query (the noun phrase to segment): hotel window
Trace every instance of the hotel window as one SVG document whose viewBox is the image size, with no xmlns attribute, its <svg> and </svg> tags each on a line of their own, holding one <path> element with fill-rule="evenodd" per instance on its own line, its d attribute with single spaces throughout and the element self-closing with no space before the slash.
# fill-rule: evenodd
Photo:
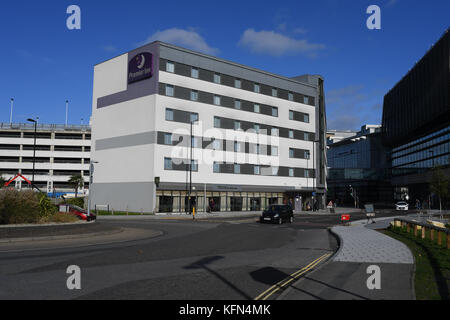
<svg viewBox="0 0 450 320">
<path fill-rule="evenodd" d="M 271 156 L 278 156 L 278 147 L 274 146 L 272 146 L 271 149 Z"/>
<path fill-rule="evenodd" d="M 259 133 L 260 131 L 260 125 L 258 124 L 254 124 L 254 129 L 256 133 Z"/>
<path fill-rule="evenodd" d="M 191 90 L 191 100 L 194 101 L 198 101 L 198 91 L 194 90 Z"/>
<path fill-rule="evenodd" d="M 174 95 L 174 87 L 171 85 L 166 85 L 166 96 L 170 96 L 173 97 Z"/>
<path fill-rule="evenodd" d="M 173 114 L 174 116 L 174 113 L 172 109 L 166 109 L 166 120 L 169 121 L 173 121 L 174 119 Z"/>
<path fill-rule="evenodd" d="M 305 169 L 304 172 L 306 174 L 304 174 L 306 178 L 309 178 L 310 177 L 309 172 L 310 171 Z"/>
<path fill-rule="evenodd" d="M 271 135 L 274 136 L 279 136 L 279 129 L 277 128 L 271 128 Z"/>
<path fill-rule="evenodd" d="M 304 139 L 305 141 L 309 141 L 310 139 L 309 133 L 307 132 L 305 132 L 304 135 Z"/>
<path fill-rule="evenodd" d="M 218 84 L 221 84 L 221 75 L 216 73 L 214 75 L 214 82 Z"/>
<path fill-rule="evenodd" d="M 240 172 L 240 165 L 238 164 L 234 164 L 234 173 L 236 174 L 240 174 L 241 170 Z"/>
<path fill-rule="evenodd" d="M 258 104 L 254 104 L 254 112 L 256 113 L 260 113 L 260 105 Z"/>
<path fill-rule="evenodd" d="M 272 96 L 274 97 L 278 97 L 278 90 L 276 88 L 272 88 Z"/>
<path fill-rule="evenodd" d="M 172 159 L 168 158 L 165 158 L 164 161 L 164 170 L 171 170 L 173 169 L 172 164 Z"/>
<path fill-rule="evenodd" d="M 192 171 L 193 171 L 197 172 L 198 170 L 198 161 L 196 160 L 191 160 L 191 165 Z"/>
<path fill-rule="evenodd" d="M 240 110 L 241 108 L 241 101 L 239 100 L 235 100 L 235 109 L 236 109 Z"/>
<path fill-rule="evenodd" d="M 309 97 L 308 96 L 304 96 L 304 100 L 303 98 L 304 102 L 304 104 L 309 104 Z"/>
<path fill-rule="evenodd" d="M 239 142 L 235 141 L 234 144 L 234 152 L 241 152 L 241 144 Z"/>
<path fill-rule="evenodd" d="M 175 64 L 173 62 L 169 62 L 169 60 L 166 64 L 166 71 L 172 73 L 176 72 L 175 71 Z"/>
<path fill-rule="evenodd" d="M 221 148 L 221 141 L 219 140 L 213 140 L 212 146 L 213 150 L 220 150 Z"/>
<path fill-rule="evenodd" d="M 239 79 L 235 79 L 235 88 L 241 89 L 241 80 Z"/>
<path fill-rule="evenodd" d="M 260 175 L 261 171 L 260 170 L 260 166 L 256 166 L 258 165 L 254 166 L 254 174 L 256 175 Z"/>
<path fill-rule="evenodd" d="M 310 152 L 309 151 L 305 151 L 304 155 L 305 159 L 309 160 L 310 158 Z"/>
<path fill-rule="evenodd" d="M 294 177 L 294 169 L 293 168 L 289 168 L 289 177 Z"/>
<path fill-rule="evenodd" d="M 254 92 L 256 93 L 260 93 L 260 85 L 258 84 L 254 84 Z"/>
<path fill-rule="evenodd" d="M 215 105 L 219 105 L 220 107 L 221 103 L 221 98 L 220 96 L 216 96 L 215 94 L 214 99 L 214 103 Z"/>
<path fill-rule="evenodd" d="M 261 149 L 259 144 L 256 144 L 255 147 L 255 154 L 259 155 L 261 153 Z"/>
<path fill-rule="evenodd" d="M 278 117 L 278 108 L 274 107 L 272 107 L 272 116 L 274 117 Z"/>
<path fill-rule="evenodd" d="M 216 162 L 214 162 L 213 167 L 213 172 L 216 173 L 220 173 L 220 164 Z"/>
<path fill-rule="evenodd" d="M 199 77 L 199 70 L 196 68 L 191 68 L 191 77 L 194 78 L 198 79 Z"/>
<path fill-rule="evenodd" d="M 289 130 L 289 138 L 293 139 L 294 137 L 294 131 L 293 130 Z"/>
<path fill-rule="evenodd" d="M 295 156 L 294 149 L 290 148 L 289 151 L 289 156 L 290 158 L 294 158 Z"/>
<path fill-rule="evenodd" d="M 172 145 L 172 134 L 168 133 L 164 133 L 164 144 L 167 145 Z"/>
<path fill-rule="evenodd" d="M 278 174 L 279 168 L 277 167 L 272 167 L 272 174 L 273 176 L 277 176 Z"/>
<path fill-rule="evenodd" d="M 310 114 L 304 114 L 304 121 L 305 123 L 309 123 L 310 122 L 309 115 Z"/>
<path fill-rule="evenodd" d="M 294 112 L 290 110 L 289 113 L 289 120 L 294 120 Z"/>
<path fill-rule="evenodd" d="M 199 120 L 199 115 L 196 113 L 191 113 L 190 116 L 190 122 L 195 122 Z"/>
<path fill-rule="evenodd" d="M 217 128 L 221 128 L 221 119 L 216 117 L 214 117 L 214 127 Z"/>
<path fill-rule="evenodd" d="M 241 122 L 239 121 L 235 121 L 234 124 L 234 129 L 236 130 L 240 130 L 241 128 Z"/>
<path fill-rule="evenodd" d="M 294 100 L 294 96 L 293 93 L 289 92 L 288 95 L 288 99 L 289 101 L 293 101 Z"/>
</svg>

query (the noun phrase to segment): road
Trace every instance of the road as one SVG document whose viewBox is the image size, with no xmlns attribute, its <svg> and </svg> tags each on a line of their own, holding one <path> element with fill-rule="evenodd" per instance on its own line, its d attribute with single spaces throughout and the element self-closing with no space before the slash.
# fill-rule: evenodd
<svg viewBox="0 0 450 320">
<path fill-rule="evenodd" d="M 102 241 L 78 244 L 72 240 L 59 240 L 44 243 L 40 246 L 36 242 L 0 247 L 0 299 L 119 299 L 184 300 L 253 300 L 276 284 L 321 258 L 333 254 L 337 249 L 337 240 L 329 233 L 327 228 L 338 223 L 338 217 L 331 216 L 297 216 L 293 224 L 271 225 L 257 223 L 255 218 L 215 219 L 199 221 L 184 221 L 147 219 L 139 217 L 101 220 L 97 223 L 134 230 L 139 236 L 139 240 L 125 241 Z M 65 272 L 70 265 L 78 265 L 81 270 L 81 290 L 68 290 L 66 284 L 69 275 Z M 279 297 L 280 291 L 264 298 L 273 299 Z M 146 238 L 144 234 L 155 235 L 156 230 L 160 236 Z"/>
</svg>

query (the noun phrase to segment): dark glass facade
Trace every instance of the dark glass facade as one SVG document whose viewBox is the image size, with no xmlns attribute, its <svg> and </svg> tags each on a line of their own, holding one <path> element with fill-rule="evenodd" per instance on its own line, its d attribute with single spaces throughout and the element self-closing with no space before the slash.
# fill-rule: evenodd
<svg viewBox="0 0 450 320">
<path fill-rule="evenodd" d="M 442 167 L 446 175 L 450 175 L 450 33 L 448 29 L 441 38 L 392 90 L 384 97 L 383 116 L 383 144 L 391 148 L 390 159 L 392 171 L 392 184 L 395 189 L 394 200 L 405 200 L 413 203 L 418 200 L 432 208 L 437 208 L 437 197 L 431 192 L 430 185 L 432 168 Z"/>
</svg>

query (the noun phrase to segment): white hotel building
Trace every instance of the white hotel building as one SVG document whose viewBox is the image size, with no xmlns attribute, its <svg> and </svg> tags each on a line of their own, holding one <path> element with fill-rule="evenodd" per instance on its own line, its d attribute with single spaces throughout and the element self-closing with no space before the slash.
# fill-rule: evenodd
<svg viewBox="0 0 450 320">
<path fill-rule="evenodd" d="M 84 177 L 86 189 L 89 181 L 89 168 L 91 141 L 91 128 L 87 125 L 58 125 L 36 124 L 36 153 L 34 159 L 34 124 L 30 123 L 23 124 L 15 123 L 0 123 L 0 176 L 7 181 L 19 173 L 32 182 L 33 166 L 33 158 L 35 162 L 35 174 L 34 178 L 35 184 L 41 191 L 51 193 L 59 193 L 74 192 L 74 188 L 67 182 L 72 175 L 80 175 Z M 10 185 L 20 189 L 30 188 L 29 184 L 19 177 Z"/>
<path fill-rule="evenodd" d="M 300 209 L 315 196 L 322 208 L 325 202 L 326 178 L 325 134 L 326 127 L 323 79 L 319 76 L 306 75 L 294 78 L 287 78 L 157 41 L 99 64 L 94 69 L 92 124 L 92 160 L 97 162 L 93 176 L 92 205 L 109 205 L 116 210 L 142 212 L 168 212 L 179 213 L 187 211 L 190 185 L 192 200 L 198 212 L 210 206 L 217 211 L 246 211 L 263 210 L 268 204 L 290 202 Z M 192 180 L 190 180 L 189 163 L 192 163 Z M 191 148 L 191 121 L 193 138 Z"/>
</svg>

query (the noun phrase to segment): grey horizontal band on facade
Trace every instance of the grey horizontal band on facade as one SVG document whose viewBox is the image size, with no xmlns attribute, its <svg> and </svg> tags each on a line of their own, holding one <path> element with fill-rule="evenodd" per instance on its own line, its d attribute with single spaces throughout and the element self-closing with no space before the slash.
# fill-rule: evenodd
<svg viewBox="0 0 450 320">
<path fill-rule="evenodd" d="M 243 185 L 221 184 L 214 184 L 208 183 L 206 184 L 192 183 L 192 187 L 196 189 L 192 192 L 196 192 L 199 194 L 203 194 L 205 187 L 207 192 L 262 192 L 273 193 L 296 192 L 305 192 L 315 190 L 311 187 L 309 188 L 303 187 L 299 189 L 295 187 L 279 186 L 272 186 L 250 185 Z M 160 182 L 159 187 L 156 189 L 159 191 L 186 191 L 186 183 Z"/>
<path fill-rule="evenodd" d="M 261 76 L 250 81 L 250 72 L 245 72 L 245 69 L 241 69 L 240 72 L 232 72 L 233 70 L 229 68 L 218 68 L 217 64 L 210 65 L 210 70 L 197 66 L 200 64 L 187 64 L 178 62 L 179 59 L 173 59 L 160 58 L 160 71 L 168 72 L 166 69 L 166 62 L 175 63 L 174 74 L 192 78 L 191 75 L 191 69 L 194 68 L 199 70 L 199 77 L 194 79 L 215 83 L 214 80 L 214 74 L 220 74 L 223 79 L 220 84 L 226 86 L 246 91 L 254 92 L 254 84 L 260 85 L 261 89 L 260 95 L 261 94 L 273 97 L 271 89 L 276 89 L 278 92 L 277 98 L 289 101 L 289 93 L 293 93 L 294 97 L 293 102 L 303 103 L 303 97 L 308 97 L 312 104 L 308 104 L 311 106 L 315 106 L 316 97 L 314 97 L 317 91 L 311 88 L 311 84 L 298 83 L 298 85 L 293 86 L 291 82 L 273 78 L 270 76 Z M 310 94 L 305 94 L 297 92 L 299 86 L 303 86 L 304 88 Z M 241 88 L 236 88 L 234 81 L 236 80 L 240 80 L 242 85 Z M 272 85 L 266 85 L 269 81 Z M 289 87 L 289 89 L 281 88 L 283 87 Z M 285 86 L 281 86 L 284 81 Z M 314 92 L 314 96 L 310 95 Z"/>
<path fill-rule="evenodd" d="M 170 133 L 151 131 L 142 133 L 111 138 L 96 140 L 95 149 L 97 151 L 130 147 L 155 144 L 162 145 L 184 147 L 190 147 L 189 142 L 189 136 L 178 135 L 174 135 Z M 243 146 L 242 151 L 234 151 L 235 141 L 221 140 L 221 148 L 216 151 L 233 152 L 251 154 L 258 154 L 250 151 L 250 146 L 258 145 L 259 144 L 252 144 L 246 141 L 239 141 L 238 143 Z M 200 141 L 201 149 L 213 149 L 214 138 L 209 138 L 193 136 L 194 140 L 202 139 Z M 259 155 L 271 155 L 271 145 L 259 145 L 260 150 Z M 299 156 L 303 152 L 308 150 L 289 148 L 296 151 L 294 159 L 306 159 Z M 171 140 L 172 144 L 165 144 L 165 135 L 172 135 Z M 194 149 L 199 149 L 200 147 L 194 147 Z"/>
<path fill-rule="evenodd" d="M 207 104 L 212 106 L 221 107 L 232 109 L 239 111 L 249 112 L 268 116 L 278 118 L 278 107 L 258 103 L 240 99 L 207 92 L 174 85 L 162 83 L 159 83 L 159 94 L 162 96 L 190 101 L 196 103 L 202 103 Z M 166 94 L 166 86 L 170 86 L 174 88 L 174 92 L 173 96 Z M 197 100 L 191 100 L 191 91 L 197 92 L 198 96 Z M 214 103 L 215 96 L 220 97 L 220 105 Z M 254 106 L 259 104 L 260 112 L 254 112 Z M 240 108 L 236 108 L 235 104 L 236 100 L 240 102 Z M 273 109 L 276 109 L 276 116 L 273 115 Z"/>
</svg>

